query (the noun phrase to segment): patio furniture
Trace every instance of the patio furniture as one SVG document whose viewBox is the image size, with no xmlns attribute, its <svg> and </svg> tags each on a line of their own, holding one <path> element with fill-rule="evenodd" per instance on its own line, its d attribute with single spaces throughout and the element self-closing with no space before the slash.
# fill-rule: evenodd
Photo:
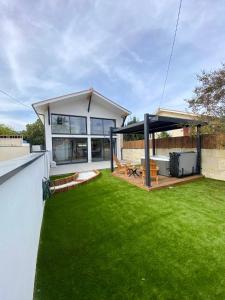
<svg viewBox="0 0 225 300">
<path fill-rule="evenodd" d="M 170 157 L 165 155 L 155 155 L 151 157 L 151 160 L 155 161 L 157 166 L 158 166 L 159 170 L 158 174 L 164 176 L 170 176 Z M 141 158 L 141 165 L 145 166 L 145 159 L 143 158 Z"/>
<path fill-rule="evenodd" d="M 159 168 L 158 167 L 154 161 L 150 160 L 150 177 L 156 181 L 156 184 L 158 184 L 158 172 Z M 145 180 L 146 175 L 146 171 L 144 167 L 141 167 L 140 170 L 142 175 L 143 185 Z"/>
<path fill-rule="evenodd" d="M 129 177 L 134 176 L 134 177 L 137 176 L 139 177 L 141 175 L 138 173 L 139 167 L 137 166 L 131 166 L 133 167 L 128 167 L 128 175 Z"/>
<path fill-rule="evenodd" d="M 118 173 L 128 175 L 128 170 L 130 166 L 130 164 L 126 163 L 124 163 L 120 162 L 118 158 L 114 155 L 113 154 L 113 159 L 116 163 L 117 167 L 117 171 Z"/>
</svg>

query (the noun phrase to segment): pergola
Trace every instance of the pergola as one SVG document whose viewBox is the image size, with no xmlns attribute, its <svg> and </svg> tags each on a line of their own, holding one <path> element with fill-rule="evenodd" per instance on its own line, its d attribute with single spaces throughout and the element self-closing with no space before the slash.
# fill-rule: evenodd
<svg viewBox="0 0 225 300">
<path fill-rule="evenodd" d="M 155 133 L 178 129 L 186 127 L 196 127 L 197 129 L 196 141 L 197 159 L 197 170 L 198 174 L 201 174 L 201 126 L 207 124 L 198 120 L 193 120 L 180 118 L 176 118 L 164 116 L 153 115 L 146 113 L 144 116 L 144 121 L 139 122 L 126 126 L 119 128 L 111 128 L 110 136 L 111 168 L 111 172 L 115 171 L 114 170 L 113 159 L 113 134 L 125 134 L 140 133 L 144 134 L 145 163 L 146 175 L 146 179 L 145 183 L 147 187 L 151 187 L 150 165 L 149 140 L 149 134 L 153 135 L 152 136 L 152 151 L 155 156 Z"/>
</svg>

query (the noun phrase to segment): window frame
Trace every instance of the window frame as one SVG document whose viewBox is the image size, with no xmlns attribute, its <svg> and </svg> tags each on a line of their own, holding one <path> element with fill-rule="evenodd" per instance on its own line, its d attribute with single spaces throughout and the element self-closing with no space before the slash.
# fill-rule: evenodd
<svg viewBox="0 0 225 300">
<path fill-rule="evenodd" d="M 103 122 L 104 120 L 113 121 L 114 123 L 114 127 L 112 128 L 116 128 L 116 119 L 104 118 L 94 117 L 90 117 L 90 134 L 93 136 L 110 136 L 110 133 L 106 134 L 104 132 L 104 126 Z M 100 134 L 92 133 L 91 120 L 93 119 L 97 119 L 102 121 L 102 124 L 103 134 Z"/>
<path fill-rule="evenodd" d="M 88 149 L 89 151 L 88 142 L 88 137 L 52 137 L 51 141 L 52 143 L 52 153 L 53 151 L 53 139 L 66 139 L 70 140 L 79 139 L 85 139 L 87 148 L 86 146 L 87 155 L 86 159 L 81 162 L 80 161 L 76 161 L 72 160 L 65 162 L 66 161 L 62 162 L 56 162 L 56 165 L 62 165 L 73 164 L 84 163 L 88 163 Z"/>
<path fill-rule="evenodd" d="M 110 161 L 110 157 L 109 159 L 105 159 L 104 154 L 104 142 L 106 139 L 109 143 L 109 148 L 110 146 L 110 138 L 106 137 L 91 137 L 91 162 L 95 162 Z M 98 140 L 100 141 L 101 139 L 101 148 L 103 155 L 103 159 L 97 159 L 97 160 L 93 158 L 92 151 L 92 141 L 94 140 Z M 116 156 L 117 154 L 117 138 L 114 137 L 113 140 L 113 152 Z"/>
<path fill-rule="evenodd" d="M 54 135 L 54 134 L 59 135 L 74 135 L 76 136 L 81 135 L 88 135 L 87 124 L 87 116 L 72 115 L 64 114 L 51 113 L 51 134 Z M 63 133 L 57 132 L 53 132 L 52 123 L 52 116 L 62 116 L 69 117 L 69 133 Z M 71 133 L 71 126 L 70 117 L 75 117 L 84 118 L 85 120 L 85 125 L 86 123 L 85 130 L 86 128 L 86 133 Z"/>
</svg>

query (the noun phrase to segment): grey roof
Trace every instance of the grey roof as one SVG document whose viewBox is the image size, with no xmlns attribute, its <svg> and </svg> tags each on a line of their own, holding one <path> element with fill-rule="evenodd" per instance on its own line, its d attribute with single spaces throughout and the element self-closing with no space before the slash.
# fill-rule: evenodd
<svg viewBox="0 0 225 300">
<path fill-rule="evenodd" d="M 169 117 L 153 115 L 149 115 L 149 133 L 160 132 L 171 130 L 173 130 L 185 127 L 203 125 L 201 126 L 206 125 L 206 122 L 203 122 L 199 120 L 194 120 L 178 118 Z M 142 121 L 123 127 L 112 130 L 116 133 L 144 133 L 144 121 Z"/>
</svg>

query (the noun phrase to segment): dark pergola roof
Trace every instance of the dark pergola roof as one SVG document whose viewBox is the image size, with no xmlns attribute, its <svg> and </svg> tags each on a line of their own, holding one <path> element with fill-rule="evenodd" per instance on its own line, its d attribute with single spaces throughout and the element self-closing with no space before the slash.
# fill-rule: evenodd
<svg viewBox="0 0 225 300">
<path fill-rule="evenodd" d="M 163 116 L 153 115 L 149 115 L 149 133 L 161 132 L 171 130 L 173 130 L 185 127 L 206 125 L 206 123 L 198 120 L 193 120 L 180 118 L 176 118 Z M 144 133 L 144 121 L 142 121 L 124 127 L 112 129 L 114 133 L 124 134 L 124 133 L 128 134 L 135 133 Z"/>
</svg>

